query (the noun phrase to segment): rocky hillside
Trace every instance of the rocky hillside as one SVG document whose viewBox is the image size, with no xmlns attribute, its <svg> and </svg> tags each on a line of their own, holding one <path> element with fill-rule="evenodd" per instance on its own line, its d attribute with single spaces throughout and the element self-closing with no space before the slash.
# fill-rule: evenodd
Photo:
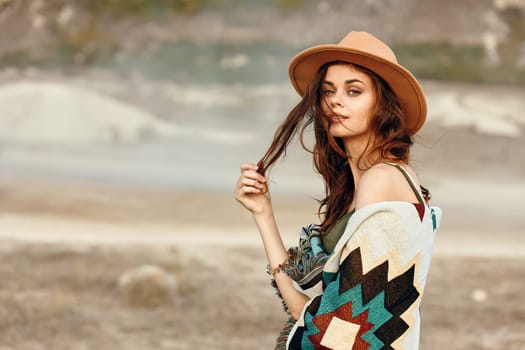
<svg viewBox="0 0 525 350">
<path fill-rule="evenodd" d="M 525 82 L 525 0 L 459 0 L 455 1 L 381 0 L 324 1 L 302 0 L 275 0 L 263 2 L 252 0 L 115 0 L 107 2 L 96 2 L 89 0 L 0 0 L 0 67 L 55 66 L 123 65 L 140 66 L 134 58 L 144 55 L 160 64 L 160 75 L 170 67 L 161 63 L 181 60 L 191 65 L 194 55 L 211 56 L 220 51 L 216 60 L 233 59 L 222 64 L 236 67 L 244 65 L 246 60 L 243 56 L 257 51 L 255 46 L 264 47 L 264 51 L 272 50 L 287 60 L 295 51 L 313 43 L 335 42 L 351 29 L 367 30 L 396 45 L 401 60 L 421 77 L 477 81 Z M 224 52 L 241 53 L 229 58 Z M 179 53 L 183 50 L 187 53 L 183 58 Z M 212 47 L 212 52 L 206 52 L 207 48 Z"/>
</svg>

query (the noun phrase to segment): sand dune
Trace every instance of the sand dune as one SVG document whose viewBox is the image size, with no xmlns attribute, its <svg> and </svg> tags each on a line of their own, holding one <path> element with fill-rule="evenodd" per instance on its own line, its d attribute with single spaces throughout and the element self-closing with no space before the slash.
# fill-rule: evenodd
<svg viewBox="0 0 525 350">
<path fill-rule="evenodd" d="M 47 143 L 56 144 L 73 144 L 97 143 L 110 144 L 122 142 L 135 142 L 158 134 L 166 136 L 171 136 L 177 134 L 177 128 L 172 124 L 166 123 L 144 110 L 111 97 L 86 88 L 69 83 L 44 81 L 33 81 L 29 80 L 0 85 L 0 122 L 7 127 L 0 129 L 0 139 L 4 142 L 14 142 L 27 145 Z"/>
<path fill-rule="evenodd" d="M 156 138 L 168 138 L 190 132 L 188 125 L 182 127 L 171 121 L 160 118 L 146 108 L 119 100 L 108 93 L 66 80 L 59 81 L 29 80 L 7 82 L 0 86 L 0 122 L 9 127 L 0 130 L 0 141 L 21 144 L 68 144 L 98 143 L 111 144 L 122 142 L 141 142 Z M 521 131 L 525 124 L 525 118 L 522 112 L 525 108 L 524 90 L 519 88 L 478 86 L 446 83 L 427 82 L 425 86 L 429 107 L 429 120 L 447 127 L 472 127 L 480 133 L 517 137 L 522 136 Z M 175 110 L 193 105 L 200 107 L 215 108 L 226 106 L 243 109 L 246 98 L 268 100 L 282 99 L 284 90 L 284 99 L 289 100 L 291 105 L 296 98 L 291 90 L 279 85 L 271 87 L 234 87 L 222 86 L 210 88 L 194 87 L 182 87 L 175 84 L 143 83 L 152 85 L 147 89 L 159 90 L 153 93 L 167 95 Z M 215 135 L 205 129 L 204 134 L 194 133 L 194 137 L 217 138 L 226 142 L 232 139 L 236 142 L 247 141 L 246 136 L 239 138 L 240 130 L 233 130 L 229 133 L 215 129 Z M 250 111 L 253 118 L 264 112 L 263 108 Z M 122 86 L 116 89 L 126 89 Z"/>
</svg>

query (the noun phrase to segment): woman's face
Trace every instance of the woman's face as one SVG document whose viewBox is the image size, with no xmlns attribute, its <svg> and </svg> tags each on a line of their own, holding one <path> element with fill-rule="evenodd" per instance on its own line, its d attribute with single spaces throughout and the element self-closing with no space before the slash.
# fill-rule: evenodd
<svg viewBox="0 0 525 350">
<path fill-rule="evenodd" d="M 345 142 L 352 141 L 368 141 L 371 132 L 369 127 L 369 123 L 375 110 L 375 106 L 377 99 L 375 90 L 372 79 L 368 75 L 349 64 L 342 63 L 329 66 L 327 70 L 326 75 L 322 82 L 321 97 L 321 104 L 324 114 L 329 118 L 329 122 L 327 123 L 328 131 L 332 136 L 342 138 Z"/>
</svg>

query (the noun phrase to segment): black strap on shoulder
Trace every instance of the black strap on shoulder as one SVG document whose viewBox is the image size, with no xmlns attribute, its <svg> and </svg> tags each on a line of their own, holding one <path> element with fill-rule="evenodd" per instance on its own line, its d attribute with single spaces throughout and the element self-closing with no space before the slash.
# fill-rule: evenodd
<svg viewBox="0 0 525 350">
<path fill-rule="evenodd" d="M 410 175 L 405 168 L 398 164 L 394 163 L 387 162 L 384 164 L 387 164 L 393 166 L 399 170 L 403 175 L 409 184 L 417 198 L 420 204 L 425 204 L 425 201 L 421 193 L 418 189 L 414 181 Z"/>
</svg>

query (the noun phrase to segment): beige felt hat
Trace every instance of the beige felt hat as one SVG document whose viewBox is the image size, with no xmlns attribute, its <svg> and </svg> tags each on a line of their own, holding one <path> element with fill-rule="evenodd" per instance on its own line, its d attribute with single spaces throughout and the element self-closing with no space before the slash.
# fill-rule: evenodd
<svg viewBox="0 0 525 350">
<path fill-rule="evenodd" d="M 414 76 L 405 68 L 399 64 L 393 51 L 384 43 L 369 33 L 352 31 L 345 36 L 338 44 L 319 45 L 306 49 L 295 56 L 291 61 L 289 67 L 289 76 L 294 87 L 301 96 L 305 93 L 309 84 L 313 80 L 321 66 L 326 63 L 334 61 L 344 61 L 362 66 L 376 73 L 388 83 L 398 98 L 405 114 L 408 129 L 411 134 L 415 134 L 424 124 L 427 110 L 425 97 L 422 88 Z"/>
</svg>

